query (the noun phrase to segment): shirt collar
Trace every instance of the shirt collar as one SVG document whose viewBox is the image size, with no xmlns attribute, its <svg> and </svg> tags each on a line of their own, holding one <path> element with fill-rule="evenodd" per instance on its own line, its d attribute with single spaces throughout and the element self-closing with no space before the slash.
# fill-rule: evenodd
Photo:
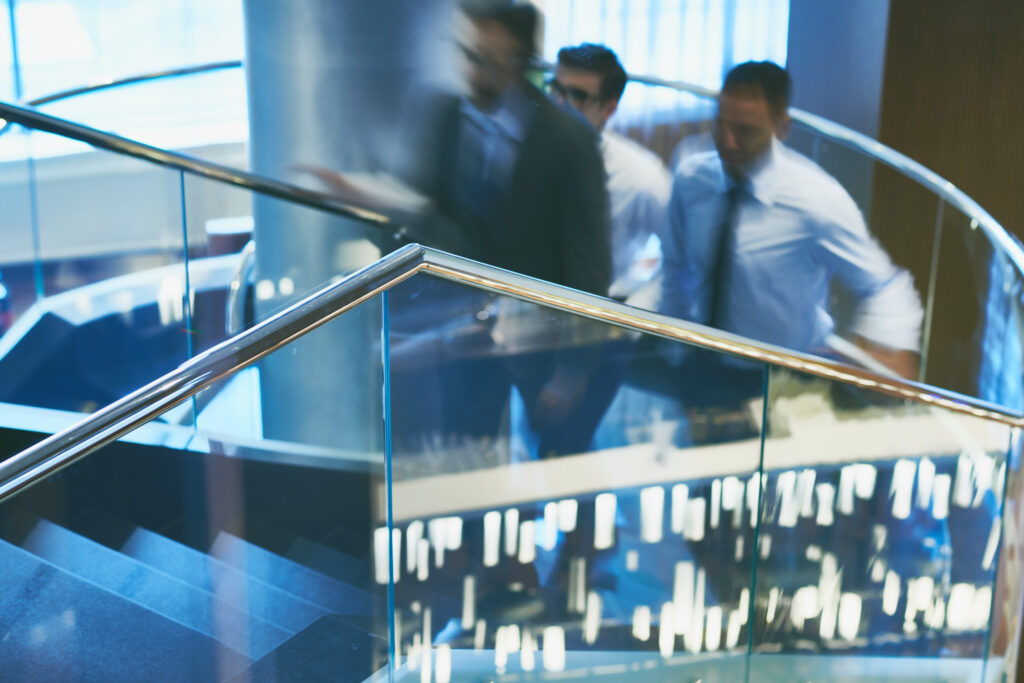
<svg viewBox="0 0 1024 683">
<path fill-rule="evenodd" d="M 531 107 L 528 99 L 517 87 L 511 87 L 505 94 L 496 109 L 491 112 L 482 112 L 468 100 L 464 99 L 461 104 L 461 111 L 463 115 L 485 129 L 494 130 L 518 142 L 522 142 L 524 138 Z"/>
<path fill-rule="evenodd" d="M 774 203 L 777 193 L 780 158 L 783 152 L 781 142 L 773 136 L 771 144 L 766 153 L 752 165 L 747 174 L 744 185 L 749 195 L 761 203 L 769 206 Z M 723 170 L 721 180 L 721 190 L 724 194 L 736 184 Z"/>
</svg>

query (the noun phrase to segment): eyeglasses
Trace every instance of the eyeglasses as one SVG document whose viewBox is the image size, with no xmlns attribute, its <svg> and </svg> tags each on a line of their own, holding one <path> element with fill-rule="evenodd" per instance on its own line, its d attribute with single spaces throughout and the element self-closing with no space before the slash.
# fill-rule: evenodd
<svg viewBox="0 0 1024 683">
<path fill-rule="evenodd" d="M 510 68 L 520 68 L 523 64 L 522 60 L 513 57 L 504 63 L 482 53 L 472 47 L 461 42 L 456 42 L 457 46 L 468 63 L 473 66 L 494 73 L 498 73 Z"/>
<path fill-rule="evenodd" d="M 546 90 L 549 95 L 562 101 L 568 102 L 577 108 L 583 108 L 590 102 L 601 102 L 600 96 L 594 95 L 582 89 L 573 87 L 568 87 L 561 83 L 556 78 L 552 77 L 545 81 L 545 86 Z"/>
</svg>

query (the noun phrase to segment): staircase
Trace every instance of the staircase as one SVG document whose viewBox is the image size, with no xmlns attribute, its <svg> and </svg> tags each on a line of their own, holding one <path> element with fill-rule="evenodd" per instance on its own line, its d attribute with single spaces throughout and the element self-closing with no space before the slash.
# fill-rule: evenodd
<svg viewBox="0 0 1024 683">
<path fill-rule="evenodd" d="M 360 589 L 367 569 L 357 560 L 312 540 L 291 538 L 295 553 L 319 567 L 314 570 L 288 557 L 288 548 L 279 553 L 221 530 L 206 553 L 160 533 L 96 510 L 76 516 L 63 526 L 17 506 L 6 505 L 0 518 L 0 649 L 4 681 L 71 680 L 257 681 L 278 680 L 284 671 L 296 680 L 361 681 L 378 669 L 380 653 L 386 653 L 386 624 L 381 635 L 372 633 L 375 597 Z"/>
</svg>

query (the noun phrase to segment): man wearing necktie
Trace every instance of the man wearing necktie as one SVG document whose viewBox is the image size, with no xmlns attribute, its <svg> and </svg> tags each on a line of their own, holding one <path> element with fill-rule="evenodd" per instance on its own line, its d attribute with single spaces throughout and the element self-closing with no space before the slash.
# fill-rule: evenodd
<svg viewBox="0 0 1024 683">
<path fill-rule="evenodd" d="M 714 128 L 715 151 L 686 158 L 677 170 L 670 202 L 664 258 L 664 277 L 661 310 L 668 314 L 797 351 L 836 356 L 834 324 L 829 305 L 832 282 L 836 277 L 852 294 L 858 304 L 848 333 L 857 345 L 895 373 L 907 377 L 915 376 L 923 313 L 910 274 L 895 266 L 870 234 L 855 203 L 837 181 L 810 160 L 781 145 L 789 124 L 787 110 L 791 84 L 787 72 L 771 62 L 748 62 L 735 67 L 726 78 L 720 94 Z"/>
</svg>

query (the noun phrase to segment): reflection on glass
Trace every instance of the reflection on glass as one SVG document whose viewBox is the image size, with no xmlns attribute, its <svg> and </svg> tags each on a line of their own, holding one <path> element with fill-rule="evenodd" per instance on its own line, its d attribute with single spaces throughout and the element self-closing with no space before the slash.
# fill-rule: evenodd
<svg viewBox="0 0 1024 683">
<path fill-rule="evenodd" d="M 618 329 L 427 276 L 415 276 L 389 292 L 390 393 L 394 524 L 400 535 L 390 539 L 394 568 L 396 647 L 404 673 L 451 666 L 452 680 L 530 673 L 581 672 L 599 664 L 671 679 L 712 657 L 742 677 L 746 650 L 754 537 L 761 486 L 759 474 L 762 368 L 743 368 L 756 379 L 742 396 L 701 395 L 685 387 L 721 385 L 734 369 L 702 355 L 703 376 L 681 345 L 627 335 Z"/>
<path fill-rule="evenodd" d="M 387 588 L 373 580 L 372 530 L 386 522 L 381 418 L 368 419 L 342 400 L 318 407 L 303 403 L 307 418 L 267 437 L 227 438 L 231 416 L 248 411 L 252 401 L 265 413 L 284 411 L 283 403 L 315 385 L 308 375 L 273 373 L 281 358 L 318 350 L 321 367 L 342 367 L 348 350 L 336 343 L 345 332 L 332 322 L 262 359 L 256 369 L 276 378 L 260 395 L 228 394 L 219 416 L 205 412 L 201 430 L 173 425 L 175 408 L 54 476 L 0 504 L 0 609 L 9 617 L 2 648 L 4 680 L 299 680 L 343 674 L 366 680 L 388 664 Z M 358 359 L 377 380 L 357 386 L 346 379 L 345 386 L 378 411 L 382 401 L 380 347 Z M 310 400 L 327 401 L 324 392 L 313 393 Z M 329 446 L 322 443 L 330 432 L 337 437 Z"/>
<path fill-rule="evenodd" d="M 769 382 L 768 427 L 764 449 L 766 493 L 760 528 L 760 542 L 772 541 L 758 563 L 754 608 L 754 654 L 769 654 L 751 667 L 755 680 L 774 680 L 783 672 L 827 678 L 851 655 L 868 662 L 875 656 L 918 658 L 913 667 L 891 669 L 893 679 L 937 674 L 947 659 L 979 680 L 984 662 L 1001 525 L 1002 498 L 1010 434 L 1008 427 L 932 408 L 879 397 L 857 389 L 774 369 Z"/>
</svg>

